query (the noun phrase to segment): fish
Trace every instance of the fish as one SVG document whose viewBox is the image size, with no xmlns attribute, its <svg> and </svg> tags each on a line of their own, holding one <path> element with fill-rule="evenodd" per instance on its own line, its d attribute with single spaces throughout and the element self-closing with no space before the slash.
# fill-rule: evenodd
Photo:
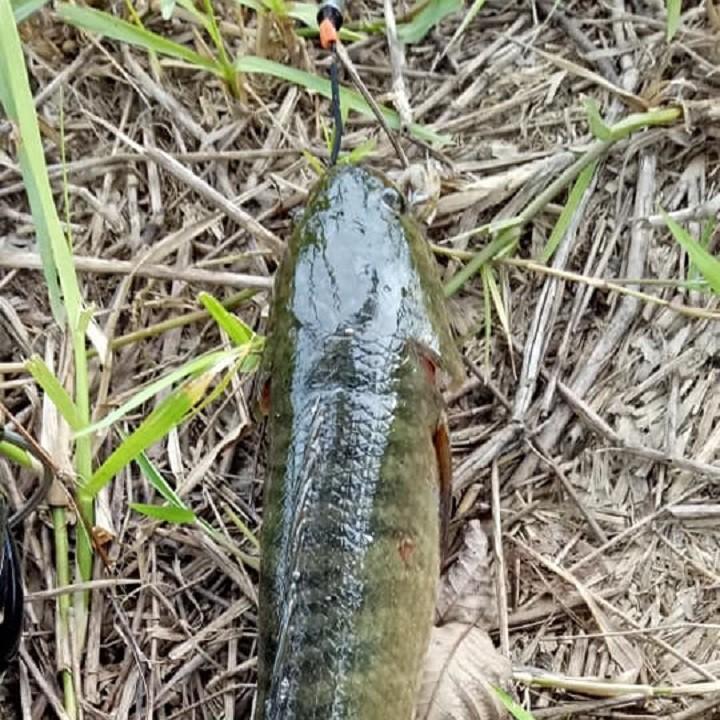
<svg viewBox="0 0 720 720">
<path fill-rule="evenodd" d="M 409 215 L 401 192 L 381 175 L 356 165 L 331 168 L 310 193 L 305 213 L 295 227 L 276 275 L 266 343 L 258 379 L 261 408 L 267 417 L 268 445 L 263 501 L 258 622 L 259 629 L 258 680 L 255 720 L 411 720 L 432 623 L 451 494 L 450 447 L 442 393 L 443 382 L 462 378 L 462 364 L 451 334 L 437 267 L 421 228 Z"/>
</svg>

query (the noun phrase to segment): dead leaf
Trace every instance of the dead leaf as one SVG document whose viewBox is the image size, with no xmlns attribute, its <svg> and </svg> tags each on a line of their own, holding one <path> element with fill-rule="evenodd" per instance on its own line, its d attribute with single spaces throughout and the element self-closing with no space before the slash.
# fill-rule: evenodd
<svg viewBox="0 0 720 720">
<path fill-rule="evenodd" d="M 496 593 L 490 566 L 491 557 L 488 548 L 488 540 L 479 520 L 472 520 L 467 523 L 464 534 L 464 544 L 455 563 L 451 567 L 443 579 L 440 590 L 436 607 L 436 622 L 440 624 L 454 621 L 472 624 L 484 629 L 489 629 L 497 625 Z"/>
<path fill-rule="evenodd" d="M 494 692 L 493 687 L 505 687 L 511 676 L 511 662 L 498 652 L 486 632 L 470 625 L 458 622 L 433 628 L 429 649 L 426 658 L 415 713 L 415 720 L 503 720 L 508 717 L 503 705 Z"/>
</svg>

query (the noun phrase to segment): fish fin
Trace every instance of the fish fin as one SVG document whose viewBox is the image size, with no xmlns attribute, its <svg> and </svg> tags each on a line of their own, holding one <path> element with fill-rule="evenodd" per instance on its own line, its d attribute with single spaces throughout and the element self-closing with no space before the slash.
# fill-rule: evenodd
<svg viewBox="0 0 720 720">
<path fill-rule="evenodd" d="M 437 427 L 433 438 L 438 465 L 440 533 L 440 549 L 441 567 L 448 552 L 449 526 L 452 508 L 452 466 L 450 441 L 446 418 L 443 416 Z"/>
<path fill-rule="evenodd" d="M 421 353 L 420 358 L 420 362 L 427 377 L 428 382 L 435 388 L 437 385 L 437 366 L 433 359 L 427 355 Z"/>
<path fill-rule="evenodd" d="M 441 368 L 442 361 L 440 356 L 430 347 L 418 339 L 413 338 L 408 341 L 409 351 L 414 355 L 432 387 L 438 387 L 438 369 Z"/>
<path fill-rule="evenodd" d="M 462 377 L 458 373 L 452 358 L 448 359 L 432 348 L 417 339 L 410 340 L 410 346 L 415 353 L 420 366 L 424 372 L 427 379 L 431 386 L 441 391 L 452 389 L 458 386 Z"/>
</svg>

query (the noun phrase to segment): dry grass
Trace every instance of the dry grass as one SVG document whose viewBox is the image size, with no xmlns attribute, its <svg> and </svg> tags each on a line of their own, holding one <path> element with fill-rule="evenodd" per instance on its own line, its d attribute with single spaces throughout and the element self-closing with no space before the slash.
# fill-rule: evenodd
<svg viewBox="0 0 720 720">
<path fill-rule="evenodd" d="M 554 689 L 517 687 L 537 717 L 708 718 L 720 703 L 720 694 L 647 698 L 628 690 L 620 700 L 592 699 L 566 676 L 662 686 L 720 679 L 720 508 L 718 504 L 720 404 L 717 300 L 675 284 L 643 286 L 639 279 L 685 280 L 688 260 L 663 227 L 646 219 L 659 211 L 698 206 L 718 196 L 718 130 L 711 120 L 718 89 L 718 17 L 706 3 L 685 3 L 682 25 L 672 44 L 666 42 L 663 4 L 659 0 L 563 3 L 564 11 L 545 23 L 546 3 L 489 1 L 444 61 L 429 70 L 462 19 L 455 15 L 406 53 L 405 87 L 415 119 L 457 139 L 432 163 L 443 179 L 429 237 L 454 250 L 477 250 L 486 242 L 461 233 L 516 214 L 592 143 L 582 101 L 594 97 L 608 123 L 635 111 L 630 93 L 653 105 L 687 102 L 703 111 L 687 124 L 648 130 L 612 145 L 552 260 L 554 275 L 511 262 L 494 264 L 512 339 L 497 325 L 488 345 L 483 330 L 483 285 L 477 277 L 451 299 L 450 308 L 469 366 L 467 384 L 449 399 L 457 491 L 456 530 L 472 519 L 491 520 L 491 467 L 497 467 L 507 603 L 495 629 L 508 635 L 512 664 L 555 673 Z M 278 247 L 315 176 L 302 151 L 328 157 L 321 126 L 328 118 L 326 102 L 271 78 L 250 75 L 245 100 L 230 98 L 219 79 L 81 35 L 44 10 L 22 26 L 35 96 L 61 78 L 38 105 L 57 202 L 63 203 L 58 136 L 62 84 L 74 248 L 86 296 L 107 336 L 118 338 L 196 311 L 201 288 L 225 298 L 241 286 L 267 287 L 276 265 Z M 134 466 L 116 480 L 105 501 L 116 537 L 108 548 L 112 569 L 96 566 L 90 633 L 77 688 L 85 718 L 249 718 L 255 689 L 256 571 L 193 530 L 154 523 L 128 510 L 128 502 L 152 502 L 153 492 Z M 152 451 L 152 458 L 199 514 L 251 556 L 257 552 L 232 519 L 234 513 L 256 533 L 261 517 L 262 441 L 248 411 L 250 383 L 239 381 L 225 397 Z M 0 400 L 41 437 L 40 391 L 22 371 L 22 361 L 37 352 L 68 377 L 68 349 L 52 324 L 33 242 L 33 226 L 4 127 L 0 139 Z M 3 689 L 9 697 L 20 691 L 23 719 L 55 717 L 63 698 L 55 677 L 59 661 L 73 661 L 54 646 L 53 539 L 46 512 L 25 525 L 24 555 L 30 601 L 20 671 Z M 222 342 L 214 322 L 195 314 L 192 321 L 117 347 L 110 366 L 93 365 L 93 392 L 103 408 L 115 407 L 142 382 Z M 376 99 L 386 101 L 391 84 L 386 37 L 381 34 L 349 51 Z M 373 136 L 379 145 L 365 161 L 397 177 L 402 169 L 378 125 L 351 115 L 344 147 L 349 150 Z M 222 32 L 235 55 L 255 51 L 255 15 L 218 3 Z M 518 258 L 538 258 L 560 211 L 552 202 L 527 225 L 519 240 Z M 276 59 L 319 69 L 326 60 L 310 41 L 288 49 L 285 34 L 273 30 L 269 52 Z M 263 290 L 235 311 L 251 326 L 262 330 L 268 294 Z M 177 40 L 201 50 L 200 35 L 183 19 L 154 25 Z M 383 3 L 353 3 L 354 16 L 382 17 Z M 618 280 L 621 287 L 640 288 L 666 301 L 665 307 L 618 291 Z M 427 161 L 423 147 L 402 141 L 410 163 Z M 679 304 L 712 311 L 699 318 L 677 312 Z M 97 450 L 104 457 L 118 439 L 111 433 Z M 9 466 L 0 461 L 2 483 L 12 486 Z M 699 234 L 699 213 L 690 212 L 690 230 Z M 459 261 L 441 257 L 449 278 Z M 230 210 L 217 199 L 232 199 L 241 213 Z"/>
</svg>

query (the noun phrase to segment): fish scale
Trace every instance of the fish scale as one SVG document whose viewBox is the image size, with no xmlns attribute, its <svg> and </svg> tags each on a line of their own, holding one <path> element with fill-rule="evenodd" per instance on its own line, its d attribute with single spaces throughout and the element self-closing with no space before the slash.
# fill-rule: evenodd
<svg viewBox="0 0 720 720">
<path fill-rule="evenodd" d="M 382 178 L 358 167 L 333 169 L 314 191 L 278 270 L 268 338 L 261 373 L 269 400 L 269 443 L 261 541 L 259 678 L 255 720 L 411 720 L 421 664 L 430 633 L 439 568 L 439 466 L 434 437 L 443 417 L 442 394 L 429 377 L 423 358 L 432 357 L 457 375 L 461 363 L 450 337 L 440 286 L 429 249 L 416 226 L 402 212 L 402 196 Z"/>
</svg>

